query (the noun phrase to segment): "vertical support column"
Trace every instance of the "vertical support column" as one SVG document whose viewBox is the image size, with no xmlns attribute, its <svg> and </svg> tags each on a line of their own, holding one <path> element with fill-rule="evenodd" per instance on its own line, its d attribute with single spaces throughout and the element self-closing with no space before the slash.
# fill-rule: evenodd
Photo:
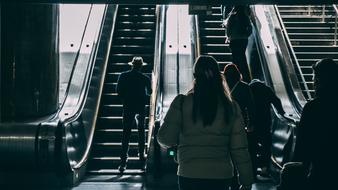
<svg viewBox="0 0 338 190">
<path fill-rule="evenodd" d="M 1 23 L 2 17 L 2 5 L 0 2 L 0 124 L 2 121 L 2 100 L 1 95 L 2 97 L 1 93 L 3 89 L 2 88 L 2 81 L 1 77 L 2 73 L 1 70 L 2 72 L 1 66 L 2 60 L 1 51 L 2 47 L 1 49 L 2 34 L 1 30 L 2 26 L 1 28 L 2 22 Z"/>
<path fill-rule="evenodd" d="M 322 22 L 325 22 L 325 15 L 326 17 L 325 11 L 326 7 L 327 6 L 323 5 L 322 10 Z"/>
<path fill-rule="evenodd" d="M 334 46 L 338 45 L 337 44 L 337 31 L 338 23 L 337 25 L 338 19 L 338 12 L 336 12 L 335 17 L 335 24 L 334 39 Z M 1 57 L 1 53 L 0 55 Z"/>
<path fill-rule="evenodd" d="M 3 120 L 11 120 L 15 121 L 25 119 L 30 119 L 47 115 L 56 111 L 58 107 L 59 75 L 58 34 L 59 28 L 59 12 L 58 5 L 54 4 L 18 4 L 10 3 L 2 5 L 2 23 L 1 32 L 2 36 L 1 47 L 1 88 L 1 105 Z"/>
</svg>

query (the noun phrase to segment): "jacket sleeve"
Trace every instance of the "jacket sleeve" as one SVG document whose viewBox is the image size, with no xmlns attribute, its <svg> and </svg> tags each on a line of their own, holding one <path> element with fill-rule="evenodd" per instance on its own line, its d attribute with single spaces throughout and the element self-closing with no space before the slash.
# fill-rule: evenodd
<svg viewBox="0 0 338 190">
<path fill-rule="evenodd" d="M 277 110 L 279 114 L 284 115 L 285 113 L 284 109 L 283 109 L 281 101 L 271 89 L 269 87 L 270 93 L 270 98 L 271 102 Z"/>
<path fill-rule="evenodd" d="M 122 98 L 124 97 L 124 85 L 125 87 L 124 82 L 124 75 L 123 73 L 119 75 L 116 88 L 116 91 L 119 97 Z"/>
<path fill-rule="evenodd" d="M 246 133 L 244 127 L 244 123 L 240 110 L 239 106 L 236 103 L 236 110 L 235 108 L 236 117 L 230 138 L 230 151 L 232 160 L 238 172 L 239 176 L 238 176 L 240 184 L 243 185 L 248 186 L 252 184 L 253 182 L 252 164 L 248 150 L 248 145 Z"/>
<path fill-rule="evenodd" d="M 152 94 L 152 90 L 151 81 L 148 76 L 147 78 L 146 76 L 146 86 L 148 95 L 151 95 Z"/>
<path fill-rule="evenodd" d="M 248 127 L 253 128 L 254 128 L 253 124 L 256 122 L 254 122 L 255 116 L 255 105 L 252 91 L 250 87 L 248 85 L 247 92 L 247 109 L 249 121 L 249 123 Z"/>
<path fill-rule="evenodd" d="M 181 108 L 182 95 L 177 95 L 170 106 L 168 111 L 164 119 L 164 121 L 162 125 L 161 125 L 157 135 L 157 139 L 160 145 L 164 147 L 170 147 L 178 145 L 179 138 L 179 134 L 181 130 L 182 115 Z"/>
</svg>

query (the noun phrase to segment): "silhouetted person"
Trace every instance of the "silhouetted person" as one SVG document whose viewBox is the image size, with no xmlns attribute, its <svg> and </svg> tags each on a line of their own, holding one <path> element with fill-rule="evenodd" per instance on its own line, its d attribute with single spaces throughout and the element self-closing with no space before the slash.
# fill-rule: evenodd
<svg viewBox="0 0 338 190">
<path fill-rule="evenodd" d="M 134 57 L 132 62 L 127 63 L 132 65 L 132 69 L 126 72 L 121 73 L 119 77 L 116 89 L 118 95 L 121 99 L 123 104 L 123 131 L 122 144 L 121 159 L 121 163 L 119 167 L 119 171 L 122 172 L 126 169 L 126 166 L 128 155 L 129 144 L 131 133 L 132 126 L 136 124 L 138 129 L 139 158 L 144 166 L 145 162 L 144 152 L 145 140 L 144 123 L 145 115 L 145 105 L 149 99 L 148 95 L 152 93 L 150 79 L 140 71 L 141 68 L 144 63 L 142 57 Z M 137 119 L 137 121 L 134 120 Z"/>
<path fill-rule="evenodd" d="M 233 175 L 234 165 L 239 173 L 239 180 L 242 185 L 242 189 L 250 189 L 253 182 L 252 170 L 244 124 L 239 106 L 232 99 L 221 74 L 216 60 L 210 56 L 200 56 L 196 61 L 194 68 L 194 87 L 185 95 L 180 95 L 176 96 L 171 105 L 158 132 L 158 141 L 162 146 L 167 147 L 177 146 L 178 154 L 178 162 L 179 190 L 203 190 L 207 189 L 218 190 L 228 189 Z"/>
<path fill-rule="evenodd" d="M 250 85 L 253 95 L 255 103 L 255 117 L 254 122 L 255 130 L 254 130 L 257 142 L 262 146 L 261 149 L 262 150 L 261 155 L 262 169 L 261 176 L 268 176 L 269 169 L 271 157 L 271 148 L 272 142 L 271 127 L 272 121 L 270 108 L 272 103 L 280 115 L 284 116 L 285 112 L 282 106 L 281 101 L 275 94 L 270 87 L 266 86 L 263 82 L 255 79 L 248 85 Z"/>
<path fill-rule="evenodd" d="M 314 190 L 325 189 L 337 189 L 337 183 L 336 185 L 338 167 L 337 166 L 338 155 L 337 146 L 338 142 L 337 138 L 338 130 L 338 81 L 338 65 L 331 59 L 322 59 L 313 66 L 314 76 L 315 98 L 309 102 L 304 106 L 298 129 L 295 153 L 295 161 L 301 161 L 309 169 L 309 187 Z"/>
<path fill-rule="evenodd" d="M 257 171 L 256 162 L 256 145 L 257 143 L 253 132 L 254 128 L 253 124 L 255 107 L 254 109 L 254 102 L 253 95 L 249 86 L 246 82 L 242 81 L 242 76 L 239 70 L 235 64 L 227 64 L 224 69 L 223 73 L 227 82 L 232 96 L 240 106 L 241 110 L 244 120 L 248 139 L 249 151 L 251 157 L 253 168 L 253 173 L 255 177 Z M 238 189 L 239 187 L 238 182 L 236 177 L 233 178 L 232 190 Z"/>
<path fill-rule="evenodd" d="M 246 82 L 250 82 L 251 80 L 250 72 L 248 67 L 245 53 L 247 46 L 248 42 L 248 38 L 252 32 L 252 28 L 249 13 L 250 9 L 247 6 L 239 5 L 235 6 L 231 13 L 227 23 L 226 29 L 227 33 L 227 37 L 230 42 L 230 47 L 232 54 L 232 59 L 233 63 L 237 65 L 243 76 L 243 80 Z"/>
</svg>

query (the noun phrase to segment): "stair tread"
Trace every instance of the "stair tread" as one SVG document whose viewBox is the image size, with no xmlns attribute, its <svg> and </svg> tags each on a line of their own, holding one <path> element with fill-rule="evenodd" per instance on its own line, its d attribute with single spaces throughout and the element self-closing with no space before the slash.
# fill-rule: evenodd
<svg viewBox="0 0 338 190">
<path fill-rule="evenodd" d="M 94 145 L 103 146 L 121 146 L 122 144 L 122 142 L 97 142 L 95 143 L 94 144 Z M 135 142 L 131 142 L 130 141 L 129 146 L 138 146 L 138 143 L 137 142 L 133 143 Z M 145 143 L 145 146 L 147 146 L 147 143 Z"/>
<path fill-rule="evenodd" d="M 123 131 L 122 127 L 121 129 L 98 129 L 98 132 L 123 132 Z M 138 129 L 131 129 L 131 132 L 138 132 Z M 148 132 L 150 130 L 146 129 L 145 128 L 145 132 Z"/>
<path fill-rule="evenodd" d="M 88 170 L 87 173 L 92 174 L 120 174 L 119 170 L 117 169 L 100 169 L 98 170 Z M 133 174 L 144 174 L 145 172 L 144 170 L 138 169 L 126 169 L 123 173 L 124 175 Z"/>
</svg>

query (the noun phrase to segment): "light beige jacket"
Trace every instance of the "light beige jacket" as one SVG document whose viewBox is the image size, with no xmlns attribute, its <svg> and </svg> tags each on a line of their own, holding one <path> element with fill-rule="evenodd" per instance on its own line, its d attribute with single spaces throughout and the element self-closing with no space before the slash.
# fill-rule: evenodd
<svg viewBox="0 0 338 190">
<path fill-rule="evenodd" d="M 244 129 L 244 124 L 239 106 L 235 102 L 235 116 L 232 121 L 226 124 L 224 120 L 224 111 L 223 106 L 219 103 L 216 117 L 212 125 L 208 126 L 203 126 L 203 122 L 199 118 L 194 124 L 192 117 L 193 97 L 192 93 L 185 96 L 180 95 L 175 98 L 170 107 L 159 130 L 157 139 L 161 146 L 168 147 L 178 145 L 178 168 L 177 175 L 190 178 L 215 179 L 229 179 L 233 177 L 234 169 L 233 162 L 237 169 L 239 174 L 239 180 L 242 185 L 249 185 L 253 183 L 252 165 L 248 151 L 248 147 L 246 133 Z M 181 108 L 181 98 L 184 100 Z"/>
</svg>

